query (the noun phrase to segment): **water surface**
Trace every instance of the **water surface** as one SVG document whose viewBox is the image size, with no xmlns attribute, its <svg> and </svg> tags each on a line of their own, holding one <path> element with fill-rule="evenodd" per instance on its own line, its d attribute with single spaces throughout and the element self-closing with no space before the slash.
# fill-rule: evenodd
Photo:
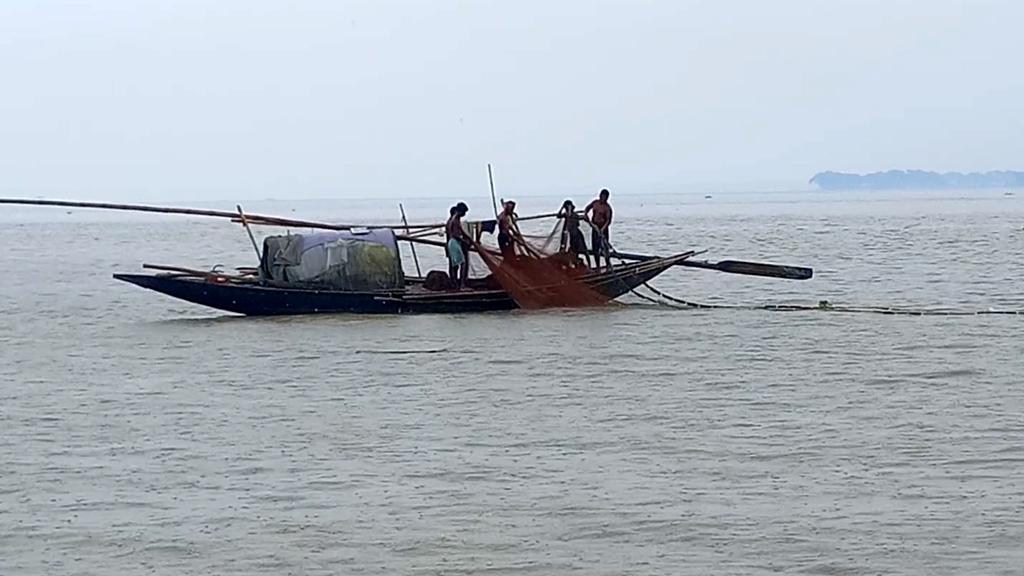
<svg viewBox="0 0 1024 576">
<path fill-rule="evenodd" d="M 111 280 L 114 271 L 134 271 L 144 262 L 202 267 L 253 264 L 252 246 L 239 228 L 211 220 L 4 208 L 0 216 L 0 430 L 0 574 L 480 574 L 768 574 L 1020 574 L 1024 561 L 1024 406 L 1021 316 L 913 317 L 746 310 L 674 310 L 638 305 L 606 310 L 399 317 L 340 316 L 252 319 L 227 316 Z M 702 196 L 614 196 L 616 246 L 636 252 L 710 248 L 707 256 L 811 265 L 817 274 L 810 282 L 790 282 L 687 270 L 671 271 L 654 285 L 691 301 L 737 304 L 786 303 L 1023 309 L 1024 202 L 998 193 L 944 194 L 746 194 Z M 335 221 L 396 219 L 389 202 L 255 202 L 246 209 Z M 412 221 L 444 216 L 448 201 L 406 201 Z M 562 198 L 519 198 L 523 213 L 552 210 Z M 440 255 L 419 251 L 422 261 L 440 265 Z"/>
</svg>

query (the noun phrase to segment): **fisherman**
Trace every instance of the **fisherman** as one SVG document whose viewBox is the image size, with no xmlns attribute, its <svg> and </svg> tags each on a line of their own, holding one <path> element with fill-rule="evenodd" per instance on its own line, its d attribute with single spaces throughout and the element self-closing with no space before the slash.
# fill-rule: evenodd
<svg viewBox="0 0 1024 576">
<path fill-rule="evenodd" d="M 450 261 L 450 255 L 449 251 L 448 244 L 451 239 L 448 229 L 447 222 L 446 220 L 445 231 L 445 238 L 444 247 L 445 255 L 446 259 Z M 452 205 L 449 210 L 449 221 L 455 216 L 458 211 L 457 205 Z M 450 277 L 451 282 L 454 284 L 455 277 Z"/>
<path fill-rule="evenodd" d="M 514 245 L 517 232 L 516 227 L 516 216 L 515 212 L 516 202 L 512 200 L 508 200 L 503 203 L 503 210 L 498 216 L 498 244 L 503 258 L 507 259 L 515 257 Z"/>
<path fill-rule="evenodd" d="M 570 255 L 570 260 L 574 266 L 578 265 L 578 258 L 580 254 L 585 257 L 588 269 L 590 266 L 590 260 L 584 236 L 580 228 L 580 218 L 572 201 L 567 199 L 559 210 L 558 217 L 565 218 L 562 244 L 563 248 Z"/>
<path fill-rule="evenodd" d="M 595 256 L 595 267 L 601 268 L 601 254 L 605 256 L 608 268 L 611 268 L 611 252 L 609 240 L 610 236 L 610 225 L 612 221 L 613 211 L 608 201 L 610 194 L 607 189 L 601 189 L 598 198 L 590 202 L 585 209 L 584 216 L 589 215 L 589 221 L 592 227 L 592 250 Z"/>
<path fill-rule="evenodd" d="M 450 216 L 445 227 L 447 241 L 446 245 L 449 262 L 449 275 L 458 290 L 465 287 L 468 279 L 469 266 L 468 259 L 468 251 L 470 243 L 470 239 L 463 228 L 462 219 L 468 212 L 468 207 L 464 202 L 460 202 L 450 209 Z"/>
</svg>

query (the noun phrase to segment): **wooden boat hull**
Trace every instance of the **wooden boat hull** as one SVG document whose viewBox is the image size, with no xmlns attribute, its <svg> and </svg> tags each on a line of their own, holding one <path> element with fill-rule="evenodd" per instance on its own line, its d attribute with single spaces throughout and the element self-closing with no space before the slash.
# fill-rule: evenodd
<svg viewBox="0 0 1024 576">
<path fill-rule="evenodd" d="M 379 314 L 477 312 L 516 309 L 515 303 L 506 293 L 499 291 L 447 293 L 441 291 L 431 298 L 421 297 L 407 298 L 405 291 L 389 292 L 351 292 L 310 290 L 261 286 L 257 284 L 220 283 L 202 279 L 169 275 L 133 274 L 115 274 L 114 278 L 182 300 L 219 310 L 251 316 L 286 315 L 329 313 Z"/>
<path fill-rule="evenodd" d="M 273 287 L 252 283 L 239 283 L 179 274 L 114 274 L 114 278 L 179 299 L 218 310 L 252 316 L 340 313 L 373 314 L 436 313 L 482 312 L 518 309 L 514 300 L 503 290 L 472 290 L 453 292 L 434 292 L 406 290 L 374 292 L 354 292 Z M 689 256 L 685 254 L 651 261 L 622 265 L 610 271 L 592 273 L 581 279 L 588 285 L 612 299 L 627 293 Z"/>
</svg>

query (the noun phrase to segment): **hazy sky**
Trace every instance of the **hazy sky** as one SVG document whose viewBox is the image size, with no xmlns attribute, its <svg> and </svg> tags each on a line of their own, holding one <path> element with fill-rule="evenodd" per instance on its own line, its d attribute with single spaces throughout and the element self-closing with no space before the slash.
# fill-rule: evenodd
<svg viewBox="0 0 1024 576">
<path fill-rule="evenodd" d="M 965 171 L 1024 167 L 1024 2 L 1017 0 L 902 0 L 534 1 L 148 0 L 0 0 L 0 194 L 103 199 L 304 198 L 475 194 L 486 189 L 486 162 L 493 162 L 502 194 L 588 191 L 604 186 L 623 192 L 802 186 L 814 172 L 826 169 L 866 171 L 899 167 Z"/>
</svg>

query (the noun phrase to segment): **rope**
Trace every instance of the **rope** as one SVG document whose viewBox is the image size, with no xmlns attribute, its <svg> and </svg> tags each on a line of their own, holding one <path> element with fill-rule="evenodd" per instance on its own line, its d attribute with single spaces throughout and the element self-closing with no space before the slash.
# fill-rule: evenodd
<svg viewBox="0 0 1024 576">
<path fill-rule="evenodd" d="M 819 301 L 817 305 L 775 304 L 747 305 L 709 304 L 684 300 L 665 293 L 646 283 L 641 284 L 662 300 L 639 293 L 635 288 L 628 291 L 642 300 L 661 306 L 679 309 L 722 309 L 745 310 L 761 310 L 779 312 L 804 311 L 823 311 L 830 312 L 911 316 L 941 316 L 1024 315 L 1024 310 L 948 310 L 877 307 L 836 306 L 825 300 Z M 605 246 L 613 255 L 617 252 L 608 240 L 604 238 Z M 593 230 L 597 230 L 589 220 L 582 219 Z M 621 263 L 621 258 L 615 258 Z"/>
<path fill-rule="evenodd" d="M 642 285 L 658 296 L 672 303 L 681 305 L 686 308 L 698 308 L 702 309 L 721 308 L 731 308 L 735 306 L 727 305 L 717 305 L 692 302 L 684 300 L 671 296 L 660 291 L 646 282 Z M 634 291 L 634 294 L 639 294 Z"/>
<path fill-rule="evenodd" d="M 1024 310 L 952 310 L 916 309 L 885 307 L 874 307 L 836 306 L 825 300 L 820 301 L 816 306 L 810 305 L 769 304 L 761 305 L 725 305 L 698 303 L 677 298 L 667 294 L 655 288 L 648 283 L 642 285 L 659 297 L 662 301 L 631 291 L 637 296 L 646 301 L 678 309 L 720 309 L 761 310 L 781 312 L 796 311 L 816 311 L 909 316 L 968 316 L 991 315 L 1024 315 Z"/>
</svg>

